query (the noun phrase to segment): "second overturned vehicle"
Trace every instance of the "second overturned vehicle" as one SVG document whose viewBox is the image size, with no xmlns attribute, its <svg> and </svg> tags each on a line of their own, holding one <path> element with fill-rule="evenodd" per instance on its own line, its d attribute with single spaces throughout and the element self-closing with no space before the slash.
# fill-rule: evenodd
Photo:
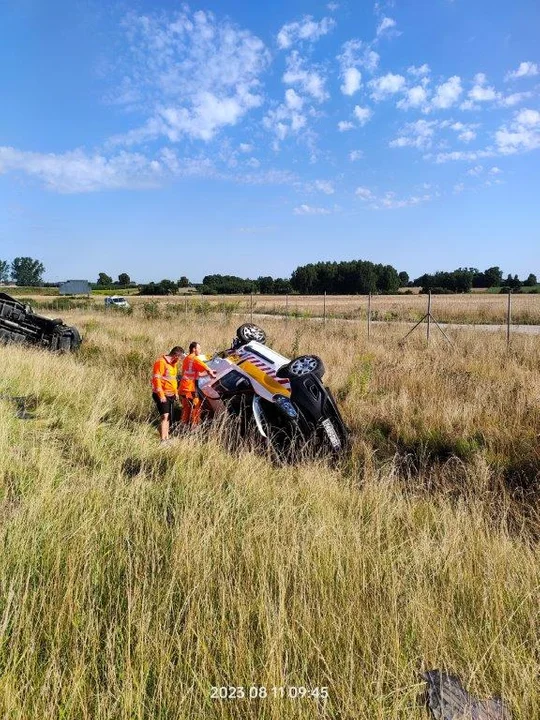
<svg viewBox="0 0 540 720">
<path fill-rule="evenodd" d="M 75 350 L 81 345 L 81 338 L 77 328 L 65 325 L 61 319 L 52 319 L 36 314 L 29 305 L 25 304 L 5 293 L 0 292 L 0 342 L 7 344 L 14 343 L 35 345 L 49 350 L 66 352 Z"/>
<path fill-rule="evenodd" d="M 289 461 L 296 460 L 304 454 L 341 456 L 348 448 L 348 431 L 331 392 L 321 381 L 325 370 L 321 359 L 314 355 L 304 355 L 291 360 L 268 347 L 265 332 L 258 326 L 248 323 L 239 327 L 231 347 L 217 354 L 206 363 L 216 372 L 216 377 L 204 376 L 199 381 L 199 391 L 206 414 L 213 418 L 227 413 L 237 418 L 241 434 L 258 437 L 276 459 Z"/>
</svg>

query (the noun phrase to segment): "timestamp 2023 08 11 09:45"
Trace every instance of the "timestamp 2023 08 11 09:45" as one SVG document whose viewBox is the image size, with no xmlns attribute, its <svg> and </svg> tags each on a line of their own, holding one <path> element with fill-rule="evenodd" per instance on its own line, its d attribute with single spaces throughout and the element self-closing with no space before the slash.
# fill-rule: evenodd
<svg viewBox="0 0 540 720">
<path fill-rule="evenodd" d="M 270 686 L 260 685 L 251 685 L 247 686 L 239 685 L 223 685 L 221 686 L 212 686 L 210 692 L 210 698 L 214 700 L 247 700 L 274 699 L 303 699 L 326 700 L 329 696 L 329 690 L 328 686 L 317 686 L 313 687 L 305 686 L 283 685 Z"/>
</svg>

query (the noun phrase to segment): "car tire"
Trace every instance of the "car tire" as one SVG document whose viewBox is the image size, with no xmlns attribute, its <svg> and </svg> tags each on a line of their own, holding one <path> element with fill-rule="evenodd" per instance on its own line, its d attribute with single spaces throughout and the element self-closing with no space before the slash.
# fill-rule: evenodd
<svg viewBox="0 0 540 720">
<path fill-rule="evenodd" d="M 278 372 L 278 376 L 285 375 L 291 378 L 296 378 L 303 377 L 307 375 L 313 374 L 320 378 L 324 375 L 325 369 L 323 362 L 320 357 L 313 355 L 303 355 L 294 359 L 286 366 Z"/>
<path fill-rule="evenodd" d="M 250 323 L 245 323 L 238 328 L 236 333 L 239 340 L 244 344 L 253 340 L 265 344 L 266 340 L 266 333 L 259 327 Z"/>
</svg>

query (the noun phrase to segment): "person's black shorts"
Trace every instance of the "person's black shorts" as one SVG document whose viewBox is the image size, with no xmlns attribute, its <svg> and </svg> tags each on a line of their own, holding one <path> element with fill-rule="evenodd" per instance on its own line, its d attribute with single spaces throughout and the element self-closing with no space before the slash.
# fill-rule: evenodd
<svg viewBox="0 0 540 720">
<path fill-rule="evenodd" d="M 160 415 L 169 414 L 169 417 L 172 421 L 173 415 L 175 403 L 175 399 L 174 396 L 166 396 L 165 401 L 161 401 L 157 393 L 153 392 L 152 397 L 155 403 L 157 408 Z"/>
</svg>

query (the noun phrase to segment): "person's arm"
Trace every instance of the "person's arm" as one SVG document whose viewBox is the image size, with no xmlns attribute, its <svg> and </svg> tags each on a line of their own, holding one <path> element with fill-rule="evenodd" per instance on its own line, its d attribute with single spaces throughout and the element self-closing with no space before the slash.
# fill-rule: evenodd
<svg viewBox="0 0 540 720">
<path fill-rule="evenodd" d="M 195 363 L 196 369 L 200 372 L 207 372 L 211 377 L 215 377 L 216 375 L 215 371 L 211 368 L 203 361 L 198 358 L 195 358 Z"/>
<path fill-rule="evenodd" d="M 164 369 L 164 362 L 162 357 L 155 362 L 153 367 L 152 386 L 153 390 L 159 397 L 161 401 L 165 401 L 165 393 L 163 389 L 162 382 L 163 373 Z"/>
</svg>

